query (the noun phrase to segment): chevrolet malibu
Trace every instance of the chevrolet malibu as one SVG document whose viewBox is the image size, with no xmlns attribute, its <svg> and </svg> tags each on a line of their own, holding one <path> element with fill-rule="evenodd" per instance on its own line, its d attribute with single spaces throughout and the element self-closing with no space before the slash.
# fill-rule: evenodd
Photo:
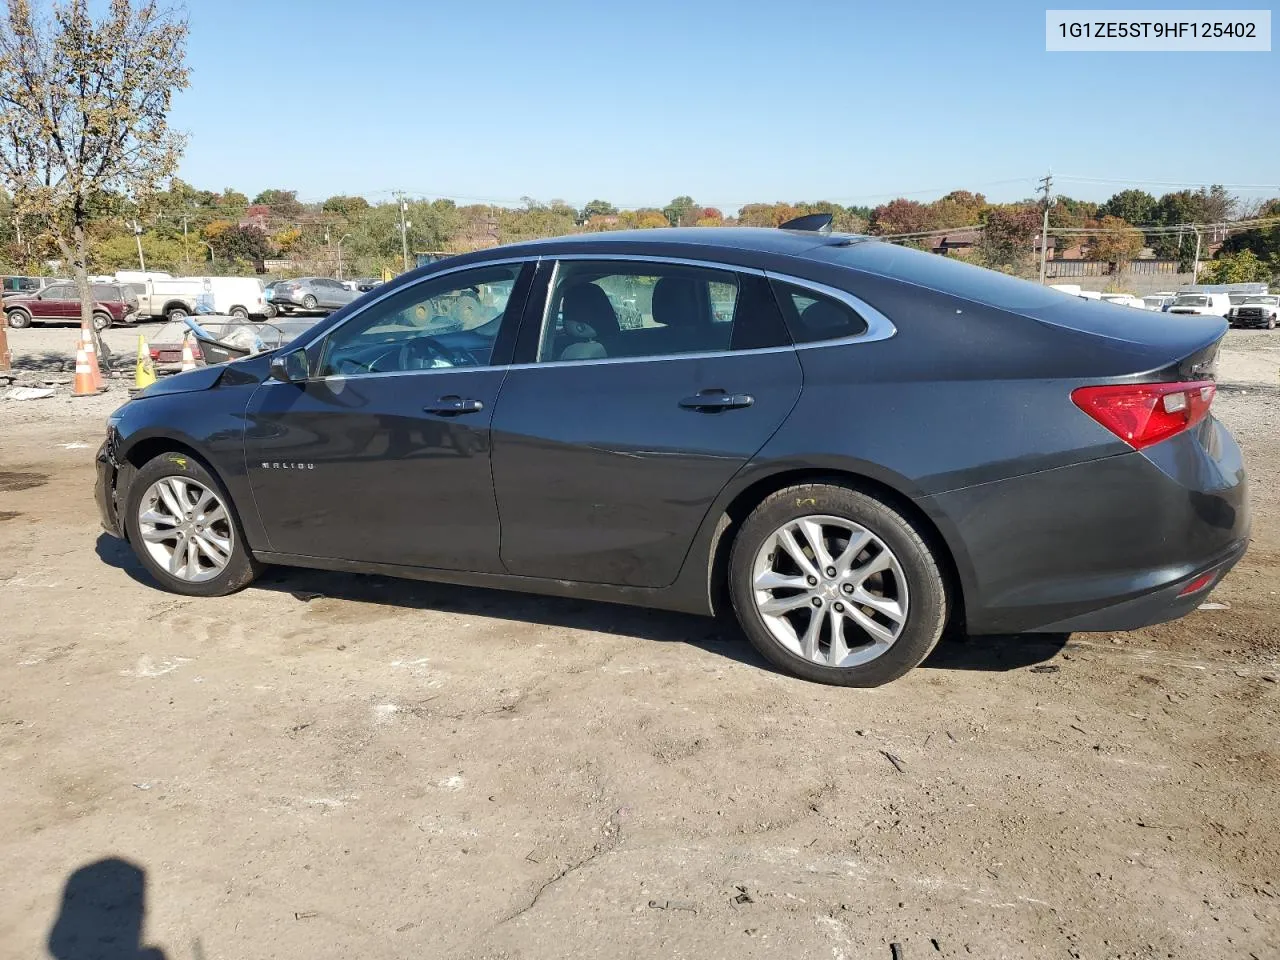
<svg viewBox="0 0 1280 960">
<path fill-rule="evenodd" d="M 219 596 L 245 587 L 267 563 L 369 573 L 612 601 L 705 614 L 731 610 L 752 644 L 775 665 L 813 681 L 870 687 L 898 678 L 927 656 L 948 625 L 974 634 L 1127 630 L 1188 614 L 1244 553 L 1250 522 L 1244 467 L 1235 441 L 1211 413 L 1222 317 L 1148 313 L 1085 300 L 932 254 L 822 230 L 737 228 L 585 234 L 492 249 L 436 262 L 366 294 L 275 352 L 165 378 L 114 413 L 98 461 L 97 498 L 107 532 L 125 539 L 160 586 L 186 595 Z"/>
</svg>

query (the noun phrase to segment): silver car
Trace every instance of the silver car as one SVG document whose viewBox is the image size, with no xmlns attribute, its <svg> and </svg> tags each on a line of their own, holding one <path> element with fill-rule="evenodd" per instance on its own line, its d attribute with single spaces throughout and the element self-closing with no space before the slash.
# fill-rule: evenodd
<svg viewBox="0 0 1280 960">
<path fill-rule="evenodd" d="M 311 277 L 279 282 L 272 288 L 271 304 L 284 311 L 299 309 L 310 311 L 322 310 L 331 312 L 344 306 L 361 296 L 361 292 L 351 290 L 343 286 L 341 282 L 326 278 Z"/>
</svg>

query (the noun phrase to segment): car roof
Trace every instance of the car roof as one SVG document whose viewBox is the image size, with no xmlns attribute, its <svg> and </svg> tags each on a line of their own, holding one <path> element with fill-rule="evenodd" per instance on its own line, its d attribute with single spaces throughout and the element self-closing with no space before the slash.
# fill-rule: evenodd
<svg viewBox="0 0 1280 960">
<path fill-rule="evenodd" d="M 573 234 L 522 242 L 505 248 L 512 251 L 546 252 L 589 251 L 606 252 L 613 245 L 634 247 L 638 245 L 724 248 L 765 253 L 800 255 L 805 251 L 846 237 L 852 240 L 870 239 L 856 235 L 821 234 L 811 231 L 782 230 L 773 228 L 729 227 L 698 227 L 688 228 L 647 229 Z"/>
</svg>

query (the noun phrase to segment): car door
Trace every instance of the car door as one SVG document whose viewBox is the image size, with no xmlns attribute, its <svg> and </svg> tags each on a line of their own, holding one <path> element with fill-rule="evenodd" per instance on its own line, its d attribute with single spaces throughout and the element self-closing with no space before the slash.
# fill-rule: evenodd
<svg viewBox="0 0 1280 960">
<path fill-rule="evenodd" d="M 496 398 L 510 359 L 516 326 L 533 267 L 519 262 L 503 262 L 430 276 L 376 300 L 306 348 L 309 378 L 301 382 L 267 381 L 254 393 L 247 410 L 246 463 L 255 502 L 273 551 L 298 556 L 484 572 L 500 571 L 498 518 L 492 490 L 490 462 L 491 424 Z M 511 293 L 505 309 L 495 309 L 446 334 L 432 334 L 438 304 L 481 281 Z"/>
<path fill-rule="evenodd" d="M 502 524 L 502 560 L 509 573 L 526 576 L 647 587 L 667 586 L 675 580 L 692 540 L 712 501 L 785 420 L 800 395 L 802 371 L 766 279 L 759 271 L 667 260 L 564 259 L 557 263 L 542 316 L 527 315 L 517 358 L 503 387 L 493 425 L 493 480 Z"/>
<path fill-rule="evenodd" d="M 58 284 L 46 288 L 39 296 L 39 300 L 33 303 L 33 313 L 36 317 L 44 319 L 67 319 L 78 318 L 80 314 L 80 305 L 77 291 L 72 284 Z"/>
</svg>

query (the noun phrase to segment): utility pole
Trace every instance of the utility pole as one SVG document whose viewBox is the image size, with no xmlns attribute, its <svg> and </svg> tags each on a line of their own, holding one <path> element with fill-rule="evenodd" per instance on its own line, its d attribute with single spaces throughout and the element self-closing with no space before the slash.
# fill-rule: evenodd
<svg viewBox="0 0 1280 960">
<path fill-rule="evenodd" d="M 406 219 L 407 207 L 407 203 L 401 195 L 400 210 L 400 224 L 402 240 L 403 271 L 408 272 L 410 268 L 409 263 L 409 256 L 407 238 L 407 229 L 412 223 Z"/>
<path fill-rule="evenodd" d="M 1040 182 L 1044 197 L 1043 201 L 1044 205 L 1042 231 L 1040 239 L 1040 264 L 1039 277 L 1041 285 L 1045 284 L 1047 269 L 1047 249 L 1049 222 L 1049 213 L 1052 200 L 1051 192 L 1052 182 L 1052 176 L 1049 172 Z"/>
<path fill-rule="evenodd" d="M 141 243 L 141 239 L 142 229 L 136 219 L 133 223 L 135 238 L 140 266 L 140 271 L 145 272 L 146 270 Z"/>
<path fill-rule="evenodd" d="M 183 215 L 182 219 L 183 231 L 183 238 L 184 258 L 186 263 L 188 274 L 190 271 L 190 260 L 188 242 L 188 216 Z"/>
<path fill-rule="evenodd" d="M 1196 236 L 1196 244 L 1193 265 L 1193 285 L 1197 284 L 1201 247 L 1201 234 L 1199 228 L 1192 226 Z"/>
</svg>

